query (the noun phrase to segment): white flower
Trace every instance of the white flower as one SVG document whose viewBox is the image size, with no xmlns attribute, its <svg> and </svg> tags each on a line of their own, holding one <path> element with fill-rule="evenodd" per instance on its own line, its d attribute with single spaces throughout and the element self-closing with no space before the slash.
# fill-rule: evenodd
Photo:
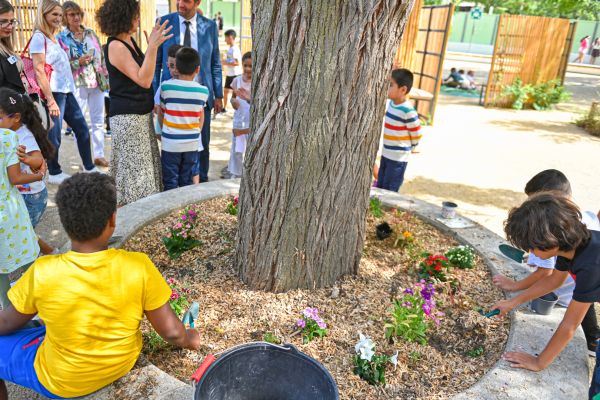
<svg viewBox="0 0 600 400">
<path fill-rule="evenodd" d="M 362 348 L 366 347 L 370 349 L 374 348 L 375 346 L 371 339 L 369 339 L 361 333 L 359 332 L 360 341 L 359 342 L 355 347 L 355 348 L 356 353 L 359 353 L 361 349 Z"/>
<path fill-rule="evenodd" d="M 395 366 L 395 370 L 397 369 L 397 365 L 398 351 L 397 352 L 392 358 L 391 356 L 390 362 L 392 362 Z"/>
<path fill-rule="evenodd" d="M 360 349 L 361 359 L 371 361 L 372 357 L 375 353 L 371 348 L 367 347 L 361 347 Z M 373 346 L 374 348 L 374 343 Z"/>
</svg>

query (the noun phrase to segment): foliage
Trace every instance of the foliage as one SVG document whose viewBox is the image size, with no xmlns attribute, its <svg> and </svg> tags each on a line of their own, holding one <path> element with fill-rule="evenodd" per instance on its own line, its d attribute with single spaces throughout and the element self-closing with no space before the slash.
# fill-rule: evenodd
<svg viewBox="0 0 600 400">
<path fill-rule="evenodd" d="M 534 86 L 531 94 L 534 109 L 539 110 L 547 110 L 554 104 L 558 104 L 558 103 L 571 100 L 571 93 L 565 91 L 563 86 L 561 84 L 561 79 L 556 79 L 544 83 L 538 84 Z"/>
<path fill-rule="evenodd" d="M 427 258 L 420 263 L 419 274 L 419 278 L 422 279 L 432 280 L 439 282 L 447 282 L 447 275 L 449 268 L 448 259 L 442 255 L 433 255 L 426 253 L 423 255 Z"/>
<path fill-rule="evenodd" d="M 355 347 L 356 354 L 354 358 L 354 362 L 356 366 L 353 370 L 355 374 L 359 375 L 363 379 L 372 385 L 378 385 L 381 383 L 385 384 L 385 374 L 386 364 L 391 361 L 397 368 L 397 362 L 398 352 L 392 357 L 388 357 L 384 355 L 376 354 L 375 349 L 376 343 L 366 337 L 360 332 L 360 341 Z"/>
<path fill-rule="evenodd" d="M 522 109 L 526 101 L 528 96 L 532 93 L 533 89 L 531 84 L 524 85 L 519 77 L 515 77 L 512 85 L 508 85 L 504 86 L 499 98 L 510 97 L 512 100 L 511 108 L 518 110 Z"/>
<path fill-rule="evenodd" d="M 144 334 L 145 339 L 146 337 L 147 342 L 147 346 L 142 350 L 146 354 L 152 354 L 166 349 L 172 346 L 169 344 L 160 336 L 153 329 L 149 332 Z"/>
<path fill-rule="evenodd" d="M 393 321 L 388 320 L 384 327 L 388 339 L 394 335 L 410 342 L 418 341 L 426 346 L 426 331 L 434 322 L 439 325 L 440 321 L 436 316 L 440 317 L 444 314 L 440 312 L 434 312 L 436 303 L 433 298 L 435 291 L 432 284 L 426 285 L 424 279 L 420 282 L 415 284 L 417 293 L 409 288 L 405 290 L 402 299 L 393 299 L 394 305 L 392 312 Z"/>
<path fill-rule="evenodd" d="M 463 246 L 459 246 L 449 250 L 445 255 L 448 260 L 449 264 L 457 268 L 462 269 L 473 269 L 474 263 L 474 255 L 469 247 Z"/>
<path fill-rule="evenodd" d="M 393 233 L 391 235 L 394 241 L 394 247 L 404 247 L 414 242 L 415 238 L 410 231 L 410 220 L 411 208 L 413 201 L 411 200 L 409 204 L 409 208 L 404 215 L 400 210 L 396 209 L 392 209 L 393 220 L 392 227 Z"/>
<path fill-rule="evenodd" d="M 381 207 L 382 204 L 380 195 L 373 195 L 370 197 L 370 201 L 369 210 L 373 216 L 377 218 L 381 218 L 383 214 Z"/>
<path fill-rule="evenodd" d="M 177 224 L 171 223 L 170 233 L 163 237 L 162 239 L 169 253 L 170 258 L 174 259 L 180 256 L 183 252 L 202 245 L 202 242 L 192 239 L 191 231 L 196 227 L 196 222 L 199 216 L 195 209 L 195 205 L 190 208 L 188 206 L 180 216 L 180 220 Z"/>
<path fill-rule="evenodd" d="M 280 339 L 276 336 L 274 335 L 270 332 L 267 332 L 263 334 L 263 338 L 266 342 L 274 344 L 278 344 L 280 343 Z"/>
<path fill-rule="evenodd" d="M 484 348 L 480 347 L 476 349 L 472 349 L 467 352 L 467 355 L 474 358 L 477 357 L 481 356 L 483 353 L 483 349 Z"/>
<path fill-rule="evenodd" d="M 496 0 L 480 0 L 476 2 L 484 7 L 484 12 L 488 14 L 490 7 L 494 7 L 493 12 L 497 14 L 507 13 L 506 14 L 539 16 L 557 18 L 592 20 L 598 20 L 600 15 L 600 2 L 596 0 Z M 425 0 L 425 5 L 432 1 L 438 3 L 445 0 Z"/>
<path fill-rule="evenodd" d="M 518 110 L 522 109 L 526 103 L 531 101 L 533 108 L 537 110 L 546 110 L 550 109 L 552 105 L 571 100 L 571 93 L 565 91 L 560 79 L 556 79 L 543 83 L 538 83 L 534 85 L 530 84 L 524 84 L 519 77 L 515 77 L 513 84 L 504 86 L 499 98 L 510 98 L 512 102 L 510 108 Z"/>
<path fill-rule="evenodd" d="M 420 359 L 422 358 L 422 354 L 420 352 L 414 351 L 409 355 L 409 356 L 411 363 L 415 362 Z"/>
<path fill-rule="evenodd" d="M 190 303 L 186 300 L 190 290 L 186 287 L 178 288 L 177 285 L 173 279 L 169 279 L 167 282 L 172 290 L 172 293 L 169 302 L 171 307 L 179 319 L 181 318 L 185 312 L 184 306 L 190 306 Z"/>
<path fill-rule="evenodd" d="M 589 133 L 596 136 L 600 136 L 600 108 L 596 106 L 597 107 L 592 108 L 589 113 L 582 114 L 579 118 L 574 121 L 576 125 L 584 129 Z"/>
<path fill-rule="evenodd" d="M 238 215 L 239 211 L 238 205 L 239 197 L 229 196 L 227 200 L 228 200 L 228 203 L 225 212 L 231 215 Z"/>
<path fill-rule="evenodd" d="M 318 312 L 317 308 L 305 308 L 302 313 L 302 317 L 297 323 L 302 329 L 302 336 L 304 340 L 304 344 L 308 343 L 315 335 L 321 338 L 324 337 L 327 332 L 326 324 L 324 320 L 318 315 L 323 313 L 319 311 Z"/>
</svg>

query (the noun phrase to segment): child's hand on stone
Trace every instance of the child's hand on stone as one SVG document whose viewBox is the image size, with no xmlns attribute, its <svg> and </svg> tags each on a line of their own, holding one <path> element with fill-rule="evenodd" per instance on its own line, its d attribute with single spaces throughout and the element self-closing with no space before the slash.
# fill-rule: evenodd
<svg viewBox="0 0 600 400">
<path fill-rule="evenodd" d="M 538 363 L 538 358 L 530 354 L 520 351 L 516 352 L 506 352 L 502 357 L 503 360 L 511 362 L 510 366 L 514 368 L 521 368 L 537 372 L 542 370 Z"/>
<path fill-rule="evenodd" d="M 515 282 L 511 279 L 503 275 L 499 274 L 493 277 L 493 283 L 503 289 L 509 291 L 514 291 L 514 288 Z"/>
</svg>

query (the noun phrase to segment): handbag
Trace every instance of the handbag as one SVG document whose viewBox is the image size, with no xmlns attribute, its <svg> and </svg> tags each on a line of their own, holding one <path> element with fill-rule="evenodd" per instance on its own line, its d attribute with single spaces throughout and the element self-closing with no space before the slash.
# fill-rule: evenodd
<svg viewBox="0 0 600 400">
<path fill-rule="evenodd" d="M 24 73 L 29 83 L 28 94 L 38 94 L 42 100 L 46 100 L 45 94 L 41 90 L 36 77 L 33 61 L 31 57 L 25 57 L 25 53 L 26 53 L 29 47 L 31 41 L 33 37 L 32 35 L 24 49 L 21 55 L 24 65 L 23 73 Z M 48 82 L 50 82 L 53 69 L 50 64 L 44 63 L 44 71 L 46 75 Z M 45 45 L 45 50 L 47 49 L 46 42 L 46 38 L 44 35 Z"/>
<path fill-rule="evenodd" d="M 93 61 L 92 60 L 91 64 L 94 71 L 96 75 L 96 78 L 98 86 L 103 92 L 109 89 L 109 86 L 108 81 L 106 77 L 103 73 L 97 71 Z M 80 56 L 82 56 L 86 54 L 81 46 L 75 41 L 74 41 L 80 52 Z"/>
</svg>

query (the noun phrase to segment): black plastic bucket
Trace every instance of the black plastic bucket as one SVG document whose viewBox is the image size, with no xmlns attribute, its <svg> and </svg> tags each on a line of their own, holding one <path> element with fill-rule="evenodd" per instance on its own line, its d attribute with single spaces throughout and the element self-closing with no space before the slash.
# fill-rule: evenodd
<svg viewBox="0 0 600 400">
<path fill-rule="evenodd" d="M 531 300 L 531 309 L 537 313 L 541 315 L 549 315 L 552 311 L 553 308 L 558 301 L 558 296 L 553 292 L 552 292 L 545 295 L 535 299 Z"/>
<path fill-rule="evenodd" d="M 263 343 L 256 343 L 234 349 L 218 358 L 204 373 L 197 386 L 194 399 L 200 400 L 339 400 L 339 395 L 337 387 L 330 373 L 318 362 L 312 358 L 298 351 L 295 346 L 287 343 L 284 347 Z"/>
</svg>

